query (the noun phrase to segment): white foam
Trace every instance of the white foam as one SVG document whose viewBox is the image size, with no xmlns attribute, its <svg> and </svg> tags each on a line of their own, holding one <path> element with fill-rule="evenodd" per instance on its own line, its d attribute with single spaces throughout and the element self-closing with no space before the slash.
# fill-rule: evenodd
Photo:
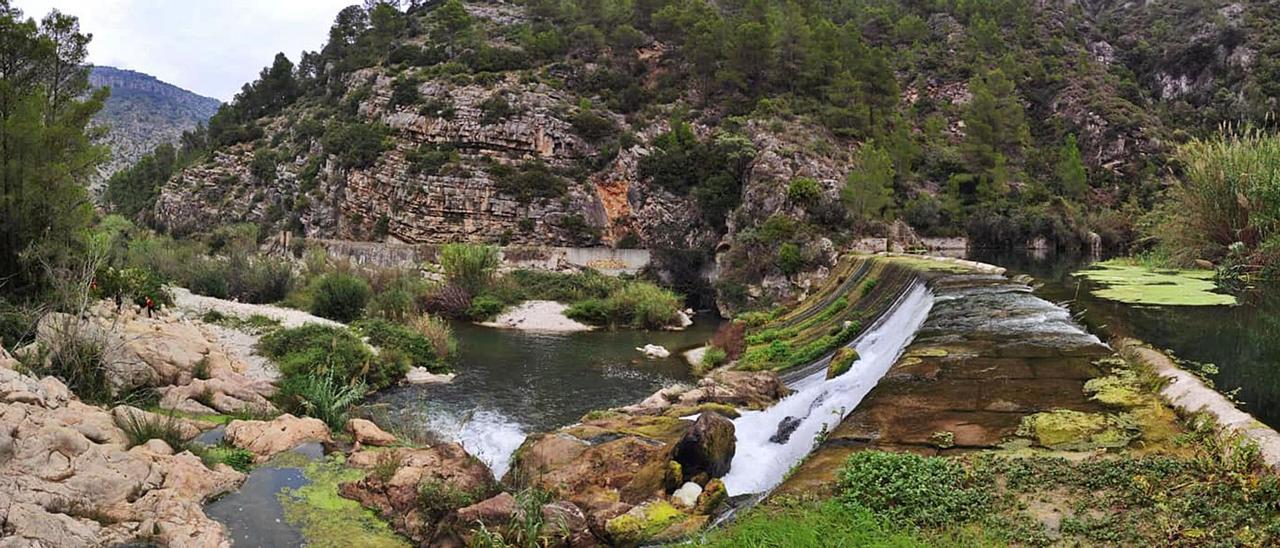
<svg viewBox="0 0 1280 548">
<path fill-rule="evenodd" d="M 730 495 L 766 492 L 781 483 L 787 472 L 810 453 L 820 432 L 835 428 L 844 417 L 853 410 L 899 357 L 927 317 L 933 302 L 933 294 L 921 283 L 916 283 L 888 314 L 853 344 L 861 357 L 848 373 L 827 381 L 824 368 L 792 384 L 794 393 L 768 409 L 744 412 L 734 423 L 736 428 L 737 448 L 730 471 L 723 480 Z M 785 443 L 776 443 L 769 440 L 777 433 L 779 424 L 788 417 L 800 417 L 802 421 Z"/>
<path fill-rule="evenodd" d="M 519 424 L 498 412 L 489 410 L 477 410 L 462 416 L 442 413 L 430 413 L 427 419 L 429 429 L 445 438 L 459 443 L 470 453 L 486 464 L 497 478 L 501 478 L 509 468 L 512 456 L 525 439 L 527 434 Z"/>
</svg>

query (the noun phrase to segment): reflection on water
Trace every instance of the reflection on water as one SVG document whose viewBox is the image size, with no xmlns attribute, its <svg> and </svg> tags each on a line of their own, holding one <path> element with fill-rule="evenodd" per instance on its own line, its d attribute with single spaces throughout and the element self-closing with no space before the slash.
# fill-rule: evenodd
<svg viewBox="0 0 1280 548">
<path fill-rule="evenodd" d="M 1096 298 L 1091 295 L 1092 284 L 1069 275 L 1087 264 L 1086 258 L 1067 256 L 1050 256 L 1037 260 L 1014 253 L 999 254 L 977 254 L 974 259 L 1007 267 L 1011 274 L 1026 273 L 1045 283 L 1036 293 L 1055 302 L 1069 301 L 1071 310 L 1094 331 L 1110 335 L 1130 335 L 1158 347 L 1170 349 L 1180 357 L 1217 365 L 1219 371 L 1213 380 L 1219 389 L 1228 392 L 1238 390 L 1237 397 L 1244 409 L 1269 426 L 1280 427 L 1280 284 L 1242 294 L 1238 306 L 1186 307 L 1139 307 Z"/>
<path fill-rule="evenodd" d="M 462 324 L 454 326 L 460 349 L 456 379 L 448 385 L 398 387 L 378 393 L 370 402 L 397 427 L 418 430 L 425 428 L 448 440 L 458 441 L 500 475 L 505 471 L 511 452 L 518 447 L 527 433 L 549 431 L 575 422 L 588 411 L 633 404 L 665 385 L 692 379 L 689 366 L 680 355 L 680 351 L 709 341 L 719 323 L 709 317 L 699 317 L 689 329 L 681 332 L 620 330 L 565 334 L 532 333 Z M 635 349 L 646 344 L 661 344 L 673 352 L 671 358 L 650 360 Z"/>
</svg>

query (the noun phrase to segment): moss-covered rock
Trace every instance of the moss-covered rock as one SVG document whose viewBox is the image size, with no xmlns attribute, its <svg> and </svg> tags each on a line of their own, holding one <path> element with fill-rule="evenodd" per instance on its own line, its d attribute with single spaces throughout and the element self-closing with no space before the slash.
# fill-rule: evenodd
<svg viewBox="0 0 1280 548">
<path fill-rule="evenodd" d="M 720 403 L 703 403 L 696 405 L 678 405 L 668 408 L 663 414 L 669 417 L 681 417 L 710 412 L 716 413 L 732 419 L 740 417 L 740 413 L 734 406 Z"/>
<path fill-rule="evenodd" d="M 719 479 L 713 479 L 707 483 L 699 497 L 693 512 L 697 514 L 711 514 L 715 512 L 718 507 L 728 499 L 727 491 L 723 482 Z"/>
<path fill-rule="evenodd" d="M 1023 418 L 1017 434 L 1035 440 L 1038 445 L 1055 450 L 1085 451 L 1103 448 L 1117 448 L 1126 446 L 1140 435 L 1140 430 L 1134 420 L 1126 415 L 1087 413 L 1065 409 L 1058 409 L 1052 411 L 1037 413 Z"/>
<path fill-rule="evenodd" d="M 633 508 L 625 513 L 607 521 L 605 529 L 611 543 L 620 546 L 634 546 L 649 540 L 670 527 L 686 520 L 689 516 L 666 501 L 653 501 Z"/>
<path fill-rule="evenodd" d="M 1084 384 L 1084 391 L 1093 400 L 1110 406 L 1128 408 L 1141 406 L 1151 401 L 1151 396 L 1142 389 L 1136 376 L 1133 372 L 1126 370 L 1117 370 L 1110 375 L 1089 380 Z"/>
<path fill-rule="evenodd" d="M 736 450 L 736 436 L 734 423 L 718 413 L 709 412 L 702 414 L 676 445 L 674 451 L 674 459 L 684 467 L 684 473 L 690 477 L 705 473 L 712 477 L 720 477 L 727 473 Z"/>
<path fill-rule="evenodd" d="M 833 379 L 846 373 L 850 370 L 852 366 L 860 357 L 856 350 L 850 347 L 842 347 L 836 351 L 829 363 L 827 370 L 827 379 Z"/>
</svg>

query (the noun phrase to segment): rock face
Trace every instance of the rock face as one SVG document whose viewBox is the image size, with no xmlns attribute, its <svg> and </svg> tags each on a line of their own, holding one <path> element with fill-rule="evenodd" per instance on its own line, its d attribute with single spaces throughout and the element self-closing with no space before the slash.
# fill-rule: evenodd
<svg viewBox="0 0 1280 548">
<path fill-rule="evenodd" d="M 321 420 L 309 417 L 299 418 L 289 414 L 283 414 L 270 421 L 242 420 L 233 420 L 226 426 L 225 439 L 233 445 L 247 450 L 253 453 L 259 462 L 264 461 L 277 454 L 294 448 L 305 443 L 332 442 L 328 426 Z"/>
<path fill-rule="evenodd" d="M 57 547 L 107 546 L 144 540 L 174 547 L 230 547 L 222 525 L 203 514 L 202 503 L 239 485 L 245 476 L 222 464 L 208 470 L 199 458 L 186 451 L 175 455 L 169 447 L 157 441 L 129 449 L 125 433 L 117 427 L 110 412 L 80 403 L 62 383 L 53 378 L 37 379 L 0 366 L 0 546 L 34 546 Z"/>
<path fill-rule="evenodd" d="M 470 455 L 459 444 L 441 444 L 426 448 L 399 448 L 380 451 L 362 451 L 352 454 L 348 461 L 351 466 L 373 470 L 364 480 L 340 485 L 340 494 L 375 510 L 388 519 L 396 530 L 421 544 L 434 540 L 442 542 L 457 541 L 456 533 L 448 524 L 456 521 L 459 508 L 470 507 L 466 516 L 487 519 L 496 519 L 507 510 L 506 500 L 486 500 L 497 491 L 494 477 L 483 463 Z M 471 507 L 484 500 L 483 506 Z"/>
</svg>

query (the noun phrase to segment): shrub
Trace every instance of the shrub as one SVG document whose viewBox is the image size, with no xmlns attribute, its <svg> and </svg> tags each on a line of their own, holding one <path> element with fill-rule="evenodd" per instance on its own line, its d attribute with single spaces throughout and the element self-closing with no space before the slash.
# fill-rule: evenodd
<svg viewBox="0 0 1280 548">
<path fill-rule="evenodd" d="M 568 317 L 584 322 L 600 325 L 623 325 L 639 329 L 651 329 L 660 328 L 671 324 L 681 303 L 679 295 L 648 282 L 637 282 L 626 283 L 603 299 L 593 298 L 584 300 L 570 306 L 565 313 Z"/>
<path fill-rule="evenodd" d="M 439 369 L 440 356 L 436 352 L 432 342 L 420 332 L 413 328 L 379 319 L 370 319 L 357 322 L 351 326 L 359 333 L 365 336 L 369 343 L 380 348 L 383 355 L 390 349 L 402 355 L 412 367 L 423 367 L 431 369 Z M 381 384 L 371 379 L 370 383 L 376 386 Z M 399 376 L 407 372 L 407 367 Z"/>
<path fill-rule="evenodd" d="M 505 307 L 502 301 L 491 295 L 485 294 L 472 299 L 471 305 L 468 310 L 467 315 L 473 320 L 491 320 L 500 314 Z"/>
<path fill-rule="evenodd" d="M 436 520 L 453 510 L 474 504 L 482 499 L 483 493 L 472 493 L 461 490 L 446 482 L 431 478 L 423 480 L 419 485 L 418 502 L 418 509 L 432 520 Z"/>
<path fill-rule="evenodd" d="M 780 270 L 788 276 L 796 274 L 803 270 L 807 262 L 799 246 L 790 242 L 781 245 L 778 251 L 777 263 Z"/>
<path fill-rule="evenodd" d="M 365 395 L 367 387 L 362 380 L 347 381 L 332 371 L 323 373 L 316 373 L 286 377 L 281 383 L 276 399 L 282 410 L 286 412 L 314 417 L 323 421 L 333 430 L 339 430 L 345 426 L 350 407 Z"/>
<path fill-rule="evenodd" d="M 429 341 L 435 354 L 442 362 L 453 358 L 457 353 L 457 345 L 452 328 L 448 322 L 436 317 L 421 316 L 411 321 L 411 326 L 420 334 Z"/>
<path fill-rule="evenodd" d="M 605 299 L 595 298 L 590 298 L 574 303 L 567 308 L 564 313 L 567 317 L 586 323 L 596 325 L 607 325 L 610 321 L 610 311 Z"/>
<path fill-rule="evenodd" d="M 469 295 L 478 295 L 490 284 L 500 263 L 498 247 L 493 246 L 455 243 L 445 245 L 440 249 L 439 260 L 448 281 L 466 290 Z"/>
<path fill-rule="evenodd" d="M 856 453 L 849 457 L 839 474 L 837 486 L 841 499 L 850 504 L 861 505 L 894 521 L 908 523 L 924 527 L 954 526 L 982 516 L 990 504 L 990 495 L 978 486 L 966 473 L 962 465 L 941 457 L 923 457 L 915 454 L 867 451 Z"/>
<path fill-rule="evenodd" d="M 471 299 L 468 291 L 455 283 L 445 283 L 427 294 L 424 300 L 423 309 L 433 314 L 437 314 L 452 318 L 465 318 L 471 306 Z"/>
<path fill-rule="evenodd" d="M 16 348 L 23 345 L 33 335 L 37 317 L 30 311 L 14 305 L 3 299 L 0 299 L 0 348 Z"/>
<path fill-rule="evenodd" d="M 498 190 L 513 196 L 518 200 L 526 203 L 536 199 L 546 199 L 564 196 L 568 188 L 565 179 L 554 173 L 543 161 L 529 161 L 515 167 L 497 164 L 490 168 L 490 172 L 496 180 Z"/>
<path fill-rule="evenodd" d="M 362 315 L 370 296 L 371 291 L 363 279 L 345 273 L 330 273 L 321 276 L 315 280 L 310 288 L 311 298 L 310 312 L 318 316 L 342 322 L 351 322 Z"/>
<path fill-rule="evenodd" d="M 404 321 L 418 312 L 418 307 L 415 295 L 405 288 L 392 288 L 377 294 L 372 298 L 368 307 L 367 316 L 395 321 Z"/>
<path fill-rule="evenodd" d="M 386 147 L 384 141 L 385 127 L 361 123 L 335 123 L 330 124 L 322 138 L 322 144 L 326 153 L 335 156 L 339 169 L 364 169 L 373 165 Z"/>
<path fill-rule="evenodd" d="M 787 195 L 789 200 L 794 203 L 802 205 L 810 205 L 816 203 L 820 199 L 822 194 L 821 187 L 816 179 L 809 177 L 800 177 L 791 181 L 788 187 Z"/>
<path fill-rule="evenodd" d="M 250 173 L 264 183 L 274 183 L 277 173 L 278 156 L 273 150 L 267 149 L 260 149 L 255 151 L 250 164 Z"/>
<path fill-rule="evenodd" d="M 705 371 L 713 369 L 721 365 L 727 361 L 727 355 L 726 351 L 718 347 L 712 346 L 707 349 L 702 358 L 700 365 L 701 369 Z"/>
<path fill-rule="evenodd" d="M 294 284 L 294 274 L 292 264 L 287 261 L 259 257 L 251 260 L 245 259 L 232 261 L 230 296 L 245 302 L 260 304 L 279 302 L 289 293 Z"/>
<path fill-rule="evenodd" d="M 445 145 L 424 144 L 414 151 L 407 154 L 406 159 L 410 164 L 409 170 L 410 174 L 431 176 L 439 175 L 443 168 L 449 164 L 459 160 L 460 156 L 451 146 Z"/>
<path fill-rule="evenodd" d="M 277 330 L 262 337 L 256 347 L 265 356 L 275 361 L 284 377 L 302 376 L 334 370 L 343 380 L 361 376 L 366 363 L 370 361 L 372 354 L 364 343 L 347 329 L 312 323 L 295 328 Z"/>
<path fill-rule="evenodd" d="M 617 127 L 612 120 L 597 114 L 589 110 L 579 110 L 572 118 L 571 123 L 579 135 L 589 142 L 599 143 L 615 136 L 617 132 Z"/>
<path fill-rule="evenodd" d="M 51 375 L 61 379 L 74 394 L 87 403 L 107 403 L 112 400 L 113 392 L 106 375 L 105 342 L 79 331 L 69 319 L 65 324 L 55 326 L 51 331 L 51 343 L 41 345 L 41 352 L 29 355 L 22 363 L 40 375 Z"/>
<path fill-rule="evenodd" d="M 222 299 L 230 297 L 229 270 L 225 262 L 210 260 L 198 260 L 192 268 L 190 277 L 185 282 L 189 290 L 196 294 Z"/>
<path fill-rule="evenodd" d="M 481 123 L 487 125 L 491 125 L 505 120 L 520 113 L 519 109 L 511 105 L 509 101 L 501 95 L 496 94 L 481 102 L 478 106 L 481 113 Z"/>
</svg>

